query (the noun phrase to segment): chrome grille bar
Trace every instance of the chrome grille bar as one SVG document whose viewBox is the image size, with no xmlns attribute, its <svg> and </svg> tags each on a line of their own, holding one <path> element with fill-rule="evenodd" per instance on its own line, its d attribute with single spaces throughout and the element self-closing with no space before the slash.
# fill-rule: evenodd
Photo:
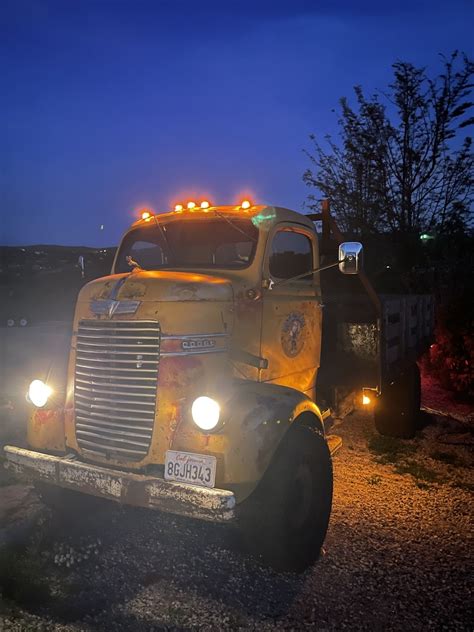
<svg viewBox="0 0 474 632">
<path fill-rule="evenodd" d="M 135 431 L 131 432 L 126 430 L 117 431 L 117 429 L 101 427 L 100 432 L 106 434 L 113 434 L 114 436 L 118 434 L 122 437 L 126 437 L 128 436 L 140 439 L 147 439 L 146 435 Z M 97 432 L 97 428 L 88 424 L 83 424 L 79 423 L 81 424 L 77 424 L 77 429 L 84 432 L 88 431 Z"/>
<path fill-rule="evenodd" d="M 104 402 L 104 403 L 108 402 L 114 404 L 129 404 L 137 406 L 154 406 L 154 402 L 144 402 L 144 403 L 131 400 L 123 400 L 108 398 L 97 397 L 97 398 L 82 394 L 81 395 L 77 394 L 76 396 L 89 402 L 95 402 L 91 405 L 94 407 L 96 402 Z M 109 404 L 106 408 L 110 408 Z M 123 410 L 122 406 L 119 407 Z"/>
<path fill-rule="evenodd" d="M 101 455 L 111 449 L 108 445 L 103 445 L 83 439 L 82 438 L 81 445 L 87 450 Z M 142 450 L 126 449 L 118 447 L 114 447 L 114 453 L 117 453 L 117 455 L 122 454 L 134 455 L 135 458 L 131 459 L 129 458 L 126 460 L 139 460 L 145 456 L 147 452 Z"/>
<path fill-rule="evenodd" d="M 138 361 L 142 364 L 157 364 L 157 358 L 151 360 L 147 360 L 140 358 L 119 359 L 117 358 L 98 358 L 80 357 L 78 350 L 76 358 L 79 360 L 85 360 L 89 362 L 113 363 L 126 364 L 132 364 L 136 365 Z M 143 355 L 141 354 L 134 354 L 137 355 Z M 136 368 L 141 368 L 140 366 Z M 113 352 L 111 352 L 114 356 Z"/>
<path fill-rule="evenodd" d="M 112 347 L 112 345 L 109 345 L 113 348 L 109 349 L 102 349 L 98 348 L 90 349 L 78 349 L 78 353 L 85 354 L 83 353 L 95 354 L 122 355 L 130 355 L 131 351 L 129 350 L 125 351 L 119 350 L 115 350 L 116 347 Z M 159 355 L 155 352 L 143 351 L 141 346 L 134 346 L 134 350 L 139 352 L 139 355 L 143 355 L 152 356 L 155 358 Z"/>
<path fill-rule="evenodd" d="M 76 382 L 83 384 L 95 386 L 100 386 L 109 385 L 107 382 L 101 381 L 88 380 L 81 378 L 76 378 Z M 154 385 L 150 384 L 134 384 L 134 388 L 150 389 L 154 389 Z M 110 386 L 116 388 L 121 388 L 125 385 L 123 383 L 115 382 L 111 382 Z M 114 380 L 118 380 L 129 379 L 126 377 L 118 376 L 113 378 Z M 150 380 L 154 381 L 153 378 L 140 378 L 140 380 Z M 137 378 L 134 382 L 138 381 Z M 79 372 L 76 373 L 80 374 Z"/>
<path fill-rule="evenodd" d="M 148 441 L 143 442 L 127 439 L 129 438 L 123 438 L 123 435 L 128 433 L 121 432 L 120 436 L 116 436 L 120 433 L 115 433 L 113 438 L 103 434 L 99 434 L 96 432 L 92 432 L 84 430 L 79 429 L 75 430 L 77 435 L 89 436 L 90 437 L 95 437 L 103 441 L 111 440 L 115 443 L 125 443 L 143 448 L 148 448 Z"/>
<path fill-rule="evenodd" d="M 130 348 L 134 349 L 151 348 L 155 348 L 155 345 L 151 344 L 143 344 L 115 343 L 107 341 L 103 342 L 95 342 L 83 341 L 81 337 L 80 341 L 78 338 L 78 344 L 85 347 L 95 347 Z"/>
<path fill-rule="evenodd" d="M 76 345 L 75 390 L 75 421 L 77 443 L 82 449 L 100 454 L 109 458 L 132 460 L 141 460 L 148 452 L 154 425 L 161 334 L 159 323 L 155 321 L 133 321 L 81 320 L 78 326 Z"/>
<path fill-rule="evenodd" d="M 117 424 L 109 420 L 107 421 L 100 419 L 94 419 L 93 426 L 94 428 L 103 427 L 110 427 L 114 428 L 119 431 L 123 429 L 138 430 L 142 430 L 147 431 L 150 429 L 145 426 L 139 426 L 135 424 L 122 424 L 124 423 Z M 76 416 L 76 426 L 88 424 L 90 427 L 89 418 L 87 417 L 82 417 L 79 413 Z"/>
<path fill-rule="evenodd" d="M 89 388 L 77 385 L 76 388 L 76 396 L 80 395 L 77 391 L 85 391 L 84 395 L 87 393 L 95 394 L 93 393 L 108 394 L 114 394 L 118 391 L 107 389 L 103 389 Z M 135 392 L 131 391 L 126 393 L 127 395 L 135 397 L 150 397 L 155 398 L 155 393 L 149 393 Z M 131 386 L 127 384 L 127 388 L 131 388 Z M 123 389 L 121 389 L 121 393 L 124 394 Z M 106 384 L 102 386 L 107 386 Z M 94 399 L 94 397 L 91 398 Z"/>
<path fill-rule="evenodd" d="M 79 336 L 83 336 L 82 331 L 95 331 L 106 332 L 115 331 L 120 332 L 124 331 L 128 333 L 144 332 L 149 334 L 153 332 L 160 334 L 161 330 L 158 325 L 156 328 L 150 327 L 140 328 L 139 326 L 135 326 L 135 323 L 143 322 L 143 321 L 117 321 L 113 322 L 103 321 L 91 321 L 94 322 L 94 326 L 83 325 L 81 328 L 81 332 L 77 332 Z M 127 327 L 127 322 L 131 325 Z M 117 323 L 121 326 L 116 327 Z M 134 340 L 135 336 L 133 336 Z"/>
<path fill-rule="evenodd" d="M 93 412 L 95 413 L 95 417 L 102 417 L 101 413 L 104 411 L 111 410 L 103 406 L 93 405 Z M 120 409 L 120 412 L 129 414 L 127 413 L 140 414 L 145 411 L 134 409 L 130 409 Z M 85 411 L 87 415 L 89 412 L 86 407 L 78 408 L 78 412 Z M 111 412 L 115 412 L 119 409 L 112 409 Z M 146 418 L 143 418 L 143 421 L 147 422 Z M 117 419 L 119 420 L 123 417 L 119 417 Z M 116 419 L 114 415 L 113 419 Z"/>
<path fill-rule="evenodd" d="M 131 371 L 127 368 L 117 367 L 105 367 L 85 365 L 83 363 L 77 362 L 76 367 L 87 369 L 101 370 L 109 372 L 114 371 L 114 372 L 119 371 Z M 139 368 L 141 369 L 137 369 L 137 372 L 144 373 L 142 372 L 153 373 L 157 372 L 153 369 L 145 369 Z M 134 376 L 133 379 L 137 379 Z"/>
</svg>

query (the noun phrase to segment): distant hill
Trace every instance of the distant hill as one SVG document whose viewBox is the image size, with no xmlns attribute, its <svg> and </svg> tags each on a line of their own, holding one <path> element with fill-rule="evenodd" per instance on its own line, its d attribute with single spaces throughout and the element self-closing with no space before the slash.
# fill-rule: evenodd
<svg viewBox="0 0 474 632">
<path fill-rule="evenodd" d="M 116 247 L 111 247 L 99 249 L 89 247 L 77 246 L 44 245 L 39 244 L 27 246 L 0 246 L 0 275 L 7 274 L 14 272 L 14 274 L 42 270 L 57 270 L 77 265 L 78 258 L 81 254 L 93 268 L 102 269 L 111 265 L 116 251 Z"/>
<path fill-rule="evenodd" d="M 49 320 L 72 320 L 76 297 L 81 287 L 90 280 L 109 274 L 116 251 L 115 246 L 101 249 L 77 246 L 39 245 L 29 246 L 0 246 L 0 291 L 5 300 L 0 301 L 0 325 L 18 325 L 24 321 L 28 323 Z M 83 279 L 78 264 L 78 257 L 83 255 L 85 263 L 85 276 Z"/>
</svg>

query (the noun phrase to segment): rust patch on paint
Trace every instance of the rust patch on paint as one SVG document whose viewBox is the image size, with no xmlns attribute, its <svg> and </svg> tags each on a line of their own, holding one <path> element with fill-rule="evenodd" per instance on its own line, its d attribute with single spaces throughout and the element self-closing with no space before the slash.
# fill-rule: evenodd
<svg viewBox="0 0 474 632">
<path fill-rule="evenodd" d="M 259 296 L 254 299 L 247 298 L 247 297 L 243 291 L 242 291 L 237 294 L 235 304 L 235 308 L 236 316 L 240 319 L 250 318 L 254 318 L 256 313 L 257 315 L 260 310 L 261 312 L 262 305 L 261 296 Z"/>
<path fill-rule="evenodd" d="M 171 294 L 179 300 L 183 300 L 184 301 L 188 300 L 192 300 L 196 298 L 201 288 L 199 284 L 193 283 L 186 284 L 177 284 L 171 287 Z"/>
<path fill-rule="evenodd" d="M 191 385 L 195 382 L 195 372 L 202 369 L 202 360 L 188 356 L 180 358 L 164 358 L 160 365 L 160 372 L 158 380 L 160 388 L 169 388 L 180 389 L 185 388 Z"/>
<path fill-rule="evenodd" d="M 130 280 L 126 282 L 119 293 L 119 299 L 128 299 L 139 298 L 145 296 L 146 292 L 146 284 Z"/>
<path fill-rule="evenodd" d="M 111 291 L 114 284 L 115 283 L 111 281 L 107 281 L 102 285 L 98 288 L 96 292 L 92 293 L 90 298 L 91 300 L 98 299 L 105 299 L 109 297 Z"/>
<path fill-rule="evenodd" d="M 39 409 L 34 412 L 33 416 L 33 420 L 35 424 L 41 425 L 51 421 L 52 420 L 56 420 L 57 416 L 62 412 L 57 410 L 52 409 L 44 410 Z"/>
</svg>

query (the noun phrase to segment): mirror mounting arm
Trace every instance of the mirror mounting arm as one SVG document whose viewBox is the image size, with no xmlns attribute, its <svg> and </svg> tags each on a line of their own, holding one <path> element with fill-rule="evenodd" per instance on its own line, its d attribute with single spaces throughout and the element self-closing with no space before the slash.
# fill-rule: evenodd
<svg viewBox="0 0 474 632">
<path fill-rule="evenodd" d="M 332 264 L 317 268 L 311 270 L 290 278 L 277 281 L 276 282 L 271 279 L 264 280 L 263 285 L 264 288 L 268 288 L 270 290 L 277 286 L 281 286 L 285 284 L 308 276 L 340 265 L 344 260 L 340 260 Z"/>
</svg>

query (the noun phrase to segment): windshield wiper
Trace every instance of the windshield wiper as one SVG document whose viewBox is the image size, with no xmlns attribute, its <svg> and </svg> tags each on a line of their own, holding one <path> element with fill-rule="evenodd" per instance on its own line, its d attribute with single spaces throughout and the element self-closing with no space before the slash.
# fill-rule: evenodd
<svg viewBox="0 0 474 632">
<path fill-rule="evenodd" d="M 162 225 L 158 222 L 156 215 L 154 215 L 154 220 L 157 227 L 163 240 L 166 245 L 169 255 L 174 259 L 175 259 L 173 250 L 172 249 L 164 229 Z"/>
<path fill-rule="evenodd" d="M 219 217 L 223 219 L 231 226 L 249 239 L 256 243 L 257 242 L 257 238 L 249 234 L 238 226 L 230 219 L 216 210 L 214 209 L 213 208 L 213 212 Z"/>
</svg>

